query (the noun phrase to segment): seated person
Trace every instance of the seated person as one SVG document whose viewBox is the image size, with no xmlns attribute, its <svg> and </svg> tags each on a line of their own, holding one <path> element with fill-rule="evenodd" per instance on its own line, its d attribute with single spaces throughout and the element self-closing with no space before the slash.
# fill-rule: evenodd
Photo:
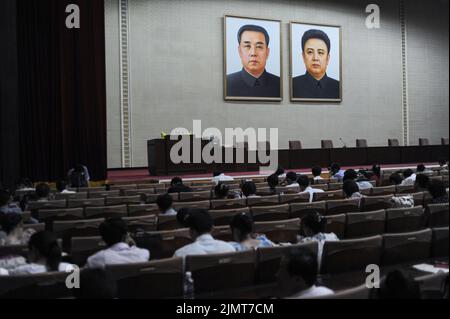
<svg viewBox="0 0 450 319">
<path fill-rule="evenodd" d="M 216 240 L 212 237 L 211 233 L 213 226 L 213 220 L 207 211 L 203 209 L 184 209 L 177 213 L 177 219 L 183 227 L 189 227 L 191 237 L 194 242 L 178 249 L 174 252 L 174 257 L 184 257 L 188 255 L 200 255 L 233 252 L 235 251 L 234 247 L 228 243 L 220 240 Z"/>
<path fill-rule="evenodd" d="M 353 169 L 349 169 L 344 172 L 343 182 L 345 182 L 347 180 L 351 180 L 356 182 L 358 184 L 359 190 L 363 190 L 373 188 L 373 186 L 367 179 L 359 177 L 357 172 Z"/>
<path fill-rule="evenodd" d="M 428 186 L 430 182 L 430 178 L 427 175 L 423 174 L 417 174 L 416 179 L 414 183 L 414 187 L 417 192 L 421 192 L 428 191 Z"/>
<path fill-rule="evenodd" d="M 72 188 L 89 187 L 89 183 L 90 179 L 89 173 L 87 167 L 81 164 L 76 164 L 75 167 L 69 170 L 67 175 L 70 186 Z"/>
<path fill-rule="evenodd" d="M 223 172 L 219 171 L 215 171 L 213 174 L 213 178 L 212 180 L 215 185 L 219 184 L 219 182 L 224 181 L 233 181 L 234 179 L 233 177 L 226 175 Z"/>
<path fill-rule="evenodd" d="M 317 276 L 319 268 L 316 256 L 314 254 L 308 247 L 295 247 L 289 251 L 288 255 L 282 259 L 277 275 L 279 290 L 282 296 L 287 296 L 288 299 L 296 299 L 316 297 L 335 293 L 327 287 L 320 286 L 316 286 Z"/>
<path fill-rule="evenodd" d="M 337 163 L 332 163 L 329 169 L 330 173 L 330 177 L 331 179 L 335 179 L 338 182 L 342 182 L 342 180 L 344 176 L 344 170 L 341 170 L 341 168 L 339 164 Z"/>
<path fill-rule="evenodd" d="M 277 194 L 277 190 L 276 188 L 279 184 L 279 179 L 278 175 L 274 174 L 273 174 L 269 176 L 268 175 L 267 182 L 270 189 L 270 193 L 271 195 L 275 195 Z"/>
<path fill-rule="evenodd" d="M 432 204 L 445 203 L 449 204 L 449 197 L 447 192 L 446 191 L 445 186 L 443 182 L 438 180 L 431 180 L 428 186 L 428 190 L 432 197 L 431 202 Z"/>
<path fill-rule="evenodd" d="M 353 180 L 346 180 L 343 184 L 343 190 L 345 198 L 349 199 L 353 199 L 357 198 L 359 199 L 363 197 L 363 196 L 359 191 L 359 187 L 357 183 Z"/>
<path fill-rule="evenodd" d="M 246 181 L 241 185 L 241 189 L 243 196 L 241 197 L 246 198 L 250 198 L 261 197 L 257 195 L 256 196 L 256 191 L 257 191 L 255 183 L 251 181 Z"/>
<path fill-rule="evenodd" d="M 161 194 L 157 197 L 156 202 L 160 211 L 160 214 L 168 216 L 171 215 L 175 216 L 178 213 L 172 208 L 173 198 L 167 193 L 163 193 L 165 194 Z"/>
<path fill-rule="evenodd" d="M 22 217 L 20 214 L 12 213 L 8 213 L 6 214 L 0 214 L 0 224 L 1 228 L 0 233 L 0 246 L 9 245 L 27 245 L 29 241 L 31 236 L 35 233 L 35 230 L 30 228 L 24 230 Z"/>
<path fill-rule="evenodd" d="M 16 214 L 22 214 L 22 209 L 18 206 L 15 204 L 11 202 L 11 197 L 10 193 L 6 190 L 0 189 L 0 213 L 7 214 L 13 213 Z"/>
<path fill-rule="evenodd" d="M 61 180 L 56 183 L 56 188 L 59 193 L 64 194 L 72 194 L 77 192 L 68 190 L 68 185 L 67 181 Z"/>
<path fill-rule="evenodd" d="M 286 175 L 286 187 L 298 187 L 299 185 L 297 181 L 298 177 L 296 173 L 294 172 L 288 172 Z"/>
<path fill-rule="evenodd" d="M 425 165 L 423 164 L 418 164 L 416 168 L 416 174 L 424 174 L 431 173 L 431 170 L 427 169 Z"/>
<path fill-rule="evenodd" d="M 378 186 L 381 186 L 381 166 L 374 164 L 371 171 L 372 173 L 372 178 L 371 176 L 370 180 L 373 180 L 377 183 L 374 185 Z"/>
<path fill-rule="evenodd" d="M 300 187 L 300 194 L 303 193 L 309 193 L 310 195 L 309 202 L 312 202 L 313 200 L 313 194 L 316 193 L 320 192 L 324 192 L 324 190 L 311 187 L 310 184 L 309 178 L 305 175 L 300 175 L 298 179 L 298 183 Z"/>
<path fill-rule="evenodd" d="M 325 233 L 325 227 L 327 223 L 327 219 L 323 216 L 316 212 L 312 212 L 301 219 L 301 227 L 300 231 L 301 235 L 298 240 L 299 243 L 314 242 L 318 242 L 318 254 L 317 256 L 319 268 L 320 270 L 323 247 L 326 241 L 339 241 L 339 238 L 333 233 Z"/>
<path fill-rule="evenodd" d="M 46 183 L 38 183 L 40 184 L 36 185 L 36 201 L 42 202 L 43 201 L 49 201 L 50 192 L 50 188 L 48 184 Z"/>
<path fill-rule="evenodd" d="M 439 170 L 442 171 L 448 171 L 449 169 L 448 165 L 448 161 L 444 158 L 440 158 L 438 161 L 439 165 Z"/>
<path fill-rule="evenodd" d="M 280 180 L 281 181 L 285 179 L 286 178 L 286 174 L 284 169 L 280 164 L 277 169 L 277 170 L 273 173 L 277 175 Z"/>
<path fill-rule="evenodd" d="M 226 184 L 219 182 L 220 183 L 215 186 L 214 191 L 215 199 L 230 199 L 239 198 L 240 196 L 236 192 L 232 191 L 230 191 L 229 186 Z"/>
<path fill-rule="evenodd" d="M 401 184 L 403 180 L 400 174 L 395 172 L 390 175 L 389 180 L 392 186 L 393 185 L 401 185 Z"/>
<path fill-rule="evenodd" d="M 31 237 L 28 244 L 29 248 L 28 263 L 7 270 L 8 275 L 21 275 L 41 273 L 57 271 L 62 272 L 70 272 L 74 270 L 74 266 L 65 262 L 61 262 L 62 256 L 61 250 L 58 244 L 56 236 L 52 233 L 47 231 L 43 231 L 33 234 Z"/>
<path fill-rule="evenodd" d="M 189 187 L 184 185 L 182 179 L 179 177 L 173 177 L 171 181 L 170 186 L 167 191 L 169 193 L 192 192 L 191 191 L 193 190 Z"/>
<path fill-rule="evenodd" d="M 107 265 L 122 264 L 146 262 L 150 259 L 150 252 L 146 249 L 142 249 L 135 246 L 131 246 L 126 242 L 129 241 L 126 222 L 120 218 L 111 218 L 102 223 L 99 227 L 99 231 L 102 238 L 108 247 L 108 248 L 100 251 L 94 254 L 87 259 L 85 268 L 103 268 Z"/>
<path fill-rule="evenodd" d="M 241 213 L 234 216 L 231 221 L 230 226 L 232 232 L 232 236 L 234 241 L 229 243 L 238 251 L 242 251 L 246 250 L 255 249 L 259 247 L 271 247 L 276 245 L 271 241 L 263 234 L 253 234 L 253 222 L 250 216 L 245 213 Z"/>
<path fill-rule="evenodd" d="M 400 185 L 403 186 L 413 186 L 416 178 L 416 174 L 410 169 L 407 169 L 403 171 L 403 175 L 404 179 Z"/>
<path fill-rule="evenodd" d="M 115 279 L 112 274 L 104 269 L 96 268 L 94 269 L 83 269 L 80 273 L 80 285 L 79 289 L 74 289 L 74 296 L 78 299 L 114 299 L 117 295 L 118 290 L 117 283 Z"/>
<path fill-rule="evenodd" d="M 379 289 L 372 289 L 370 296 L 371 299 L 421 299 L 421 293 L 419 285 L 410 275 L 406 275 L 403 271 L 399 270 L 394 270 L 389 272 L 383 280 L 381 280 Z"/>
<path fill-rule="evenodd" d="M 322 171 L 321 167 L 317 166 L 316 166 L 312 168 L 312 173 L 314 182 L 319 181 L 324 179 L 321 176 Z"/>
</svg>

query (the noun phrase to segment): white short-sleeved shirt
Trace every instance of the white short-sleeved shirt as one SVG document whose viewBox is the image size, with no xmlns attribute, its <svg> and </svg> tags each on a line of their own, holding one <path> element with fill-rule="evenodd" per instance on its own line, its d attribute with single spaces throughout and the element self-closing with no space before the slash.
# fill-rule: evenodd
<svg viewBox="0 0 450 319">
<path fill-rule="evenodd" d="M 25 264 L 12 269 L 7 269 L 7 274 L 12 275 L 24 275 L 33 274 L 44 273 L 49 272 L 46 265 L 39 264 L 33 263 L 28 263 L 30 264 Z M 74 265 L 67 263 L 63 262 L 59 264 L 58 269 L 59 272 L 70 272 L 74 270 L 75 269 Z"/>
<path fill-rule="evenodd" d="M 321 262 L 323 250 L 323 247 L 326 241 L 339 241 L 339 238 L 333 233 L 318 233 L 315 235 L 310 237 L 306 237 L 300 238 L 299 243 L 316 242 L 318 242 L 318 253 L 317 251 L 318 265 L 320 271 L 321 266 Z"/>
<path fill-rule="evenodd" d="M 313 194 L 316 193 L 320 193 L 325 191 L 321 189 L 312 188 L 311 186 L 308 186 L 304 191 L 299 193 L 300 194 L 305 193 L 309 193 L 310 195 L 309 202 L 312 202 L 313 200 Z"/>
<path fill-rule="evenodd" d="M 213 177 L 212 181 L 213 181 L 215 185 L 219 184 L 219 182 L 224 181 L 234 181 L 234 178 L 230 176 L 226 175 L 222 173 L 223 174 L 221 174 L 217 176 Z"/>
<path fill-rule="evenodd" d="M 88 268 L 103 268 L 107 265 L 122 264 L 134 263 L 147 262 L 150 257 L 150 252 L 146 249 L 139 248 L 135 246 L 130 246 L 124 242 L 120 242 L 106 249 L 100 251 L 91 256 L 87 259 L 86 266 Z"/>
<path fill-rule="evenodd" d="M 235 248 L 230 244 L 226 242 L 219 240 L 214 239 L 210 234 L 204 234 L 196 238 L 195 242 L 187 245 L 179 249 L 175 252 L 174 257 L 184 257 L 188 255 L 200 255 L 221 253 L 234 252 Z"/>
<path fill-rule="evenodd" d="M 413 186 L 415 182 L 416 178 L 416 174 L 412 174 L 412 175 L 404 179 L 400 185 L 401 186 Z"/>
<path fill-rule="evenodd" d="M 356 182 L 359 188 L 359 190 L 363 190 L 373 188 L 373 186 L 370 182 L 366 181 L 358 181 L 360 182 Z"/>
</svg>

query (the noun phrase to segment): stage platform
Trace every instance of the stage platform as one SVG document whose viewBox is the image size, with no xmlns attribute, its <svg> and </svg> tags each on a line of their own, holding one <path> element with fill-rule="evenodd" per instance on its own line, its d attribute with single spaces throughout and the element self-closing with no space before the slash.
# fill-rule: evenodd
<svg viewBox="0 0 450 319">
<path fill-rule="evenodd" d="M 129 183 L 140 182 L 144 183 L 150 181 L 154 181 L 165 182 L 170 181 L 173 177 L 178 176 L 185 180 L 203 180 L 212 178 L 212 174 L 208 173 L 204 173 L 192 174 L 194 173 L 168 175 L 164 176 L 150 176 L 149 173 L 148 168 L 133 168 L 131 169 L 110 169 L 107 173 L 107 181 L 112 184 L 116 183 L 131 182 Z M 237 178 L 256 177 L 264 177 L 270 174 L 259 174 L 259 171 L 243 171 L 241 172 L 226 172 L 226 175 L 232 176 Z M 411 164 L 387 164 L 381 165 L 381 169 L 399 169 L 399 170 L 408 168 L 415 169 L 419 163 L 413 163 Z M 291 171 L 304 174 L 311 174 L 311 169 L 286 169 L 286 172 Z M 344 166 L 340 169 L 371 169 L 371 166 Z M 428 168 L 438 167 L 438 163 L 422 163 Z M 328 169 L 323 169 L 321 174 L 328 174 Z"/>
</svg>

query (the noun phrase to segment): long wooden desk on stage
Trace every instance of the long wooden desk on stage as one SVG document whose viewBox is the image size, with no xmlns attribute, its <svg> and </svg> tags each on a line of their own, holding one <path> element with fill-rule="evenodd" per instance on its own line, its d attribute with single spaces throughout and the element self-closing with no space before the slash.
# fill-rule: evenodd
<svg viewBox="0 0 450 319">
<path fill-rule="evenodd" d="M 310 168 L 317 165 L 322 167 L 326 167 L 335 162 L 343 166 L 351 166 L 381 164 L 399 164 L 436 162 L 441 158 L 449 159 L 449 145 L 430 145 L 428 146 L 373 147 L 362 148 L 305 149 L 297 150 L 278 150 L 278 163 L 286 169 L 293 168 Z M 152 139 L 147 142 L 148 160 L 148 167 L 150 175 L 166 175 L 182 173 L 206 173 L 218 170 L 229 172 L 258 171 L 261 164 L 258 161 L 258 156 L 256 155 L 257 163 L 249 163 L 249 160 L 255 151 L 245 152 L 244 163 L 225 163 L 225 157 L 226 151 L 233 152 L 233 159 L 236 159 L 236 149 L 222 147 L 222 163 L 205 163 L 202 158 L 201 163 L 193 163 L 193 158 L 192 151 L 190 157 L 191 163 L 183 163 L 175 164 L 170 159 L 170 153 L 171 147 L 178 141 L 167 139 Z M 200 144 L 202 148 L 210 142 L 202 140 Z M 191 151 L 193 140 L 191 137 Z"/>
</svg>

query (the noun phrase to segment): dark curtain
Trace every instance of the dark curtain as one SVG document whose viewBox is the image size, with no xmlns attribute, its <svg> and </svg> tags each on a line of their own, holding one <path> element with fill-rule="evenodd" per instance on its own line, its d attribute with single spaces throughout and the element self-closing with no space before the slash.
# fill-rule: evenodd
<svg viewBox="0 0 450 319">
<path fill-rule="evenodd" d="M 19 81 L 20 158 L 21 174 L 35 181 L 52 181 L 64 178 L 68 170 L 78 162 L 88 166 L 92 180 L 103 180 L 106 176 L 106 99 L 105 74 L 104 5 L 103 0 L 17 0 L 17 13 Z M 81 21 L 79 29 L 67 29 L 65 22 L 68 15 L 65 11 L 66 6 L 73 3 L 79 5 Z"/>
</svg>

